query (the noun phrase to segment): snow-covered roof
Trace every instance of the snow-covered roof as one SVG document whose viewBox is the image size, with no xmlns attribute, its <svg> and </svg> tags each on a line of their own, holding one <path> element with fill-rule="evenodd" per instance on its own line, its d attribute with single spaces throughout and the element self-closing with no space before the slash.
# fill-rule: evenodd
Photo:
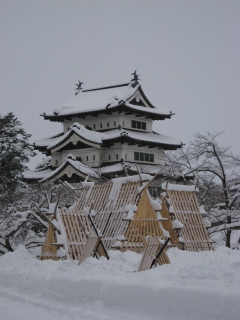
<svg viewBox="0 0 240 320">
<path fill-rule="evenodd" d="M 105 137 L 106 138 L 102 140 L 106 140 L 115 139 L 124 136 L 126 136 L 135 140 L 150 142 L 154 142 L 156 143 L 168 145 L 181 146 L 182 142 L 181 141 L 167 136 L 156 132 L 146 132 L 136 131 L 120 128 L 122 129 L 118 129 L 110 130 L 104 133 Z"/>
<path fill-rule="evenodd" d="M 88 176 L 94 180 L 98 180 L 99 178 L 99 176 L 93 168 L 89 167 L 81 162 L 75 159 L 75 157 L 71 155 L 68 155 L 62 165 L 60 166 L 56 169 L 52 171 L 41 180 L 40 183 L 44 183 L 59 175 L 60 173 L 64 171 L 64 175 L 66 170 L 66 169 L 68 166 L 74 168 L 72 169 L 76 169 L 71 173 L 79 173 L 80 177 L 81 176 L 87 177 Z"/>
<path fill-rule="evenodd" d="M 67 141 L 68 138 L 74 133 L 79 137 L 85 141 L 86 143 L 91 142 L 97 144 L 107 143 L 110 140 L 118 139 L 123 137 L 139 141 L 164 145 L 169 146 L 179 147 L 183 144 L 181 141 L 167 136 L 156 132 L 146 132 L 136 131 L 120 128 L 107 131 L 103 132 L 99 132 L 87 129 L 82 125 L 78 123 L 74 123 L 70 128 L 70 130 L 65 134 L 39 140 L 34 143 L 36 147 L 41 147 L 45 146 L 49 150 L 59 145 L 63 142 Z"/>
<path fill-rule="evenodd" d="M 149 103 L 150 107 L 139 106 L 128 102 L 138 90 L 142 96 L 144 95 L 146 101 L 149 102 L 145 96 L 142 90 L 140 85 L 132 86 L 131 83 L 125 83 L 125 84 L 85 90 L 81 90 L 74 98 L 67 102 L 62 104 L 55 108 L 51 110 L 47 111 L 42 114 L 45 118 L 60 116 L 61 117 L 69 115 L 76 115 L 82 113 L 87 113 L 95 111 L 99 111 L 107 109 L 110 109 L 123 104 L 131 109 L 146 112 L 168 116 L 172 116 L 172 112 L 161 110 Z"/>
<path fill-rule="evenodd" d="M 60 134 L 56 134 L 56 135 L 45 138 L 35 141 L 34 142 L 34 146 L 39 147 L 47 147 L 52 144 L 56 143 L 63 134 L 64 133 L 58 133 Z"/>
<path fill-rule="evenodd" d="M 52 170 L 48 168 L 49 169 L 42 170 L 30 171 L 26 171 L 22 173 L 24 179 L 29 180 L 33 179 L 35 180 L 39 180 L 44 178 L 53 172 Z"/>
<path fill-rule="evenodd" d="M 162 188 L 163 190 L 180 191 L 185 191 L 189 192 L 196 191 L 194 192 L 198 191 L 198 187 L 197 189 L 195 185 L 182 185 L 176 184 L 164 183 L 162 184 Z"/>
<path fill-rule="evenodd" d="M 124 170 L 124 165 L 128 167 L 128 170 L 132 171 L 137 172 L 137 169 L 134 163 L 128 162 L 124 162 L 124 164 L 120 162 L 107 166 L 106 166 L 99 168 L 100 171 L 102 175 L 107 174 L 121 172 Z M 162 167 L 163 166 L 158 165 L 154 165 L 144 164 L 142 165 L 138 163 L 137 165 L 141 173 L 145 173 L 154 174 L 158 173 Z"/>
</svg>

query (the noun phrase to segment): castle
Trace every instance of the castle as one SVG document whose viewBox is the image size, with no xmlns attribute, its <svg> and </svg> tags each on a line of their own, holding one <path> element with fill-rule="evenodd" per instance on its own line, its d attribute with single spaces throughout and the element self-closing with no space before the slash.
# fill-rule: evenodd
<svg viewBox="0 0 240 320">
<path fill-rule="evenodd" d="M 135 71 L 130 82 L 117 85 L 87 89 L 81 88 L 82 84 L 79 80 L 74 98 L 54 109 L 40 114 L 47 120 L 63 123 L 63 131 L 51 137 L 35 141 L 34 147 L 51 158 L 51 163 L 49 167 L 25 173 L 25 179 L 38 179 L 42 184 L 55 183 L 60 179 L 70 182 L 79 182 L 88 179 L 95 182 L 119 176 L 136 174 L 137 170 L 154 176 L 165 163 L 164 150 L 175 150 L 182 147 L 182 142 L 178 140 L 156 132 L 152 128 L 153 120 L 161 120 L 170 119 L 174 114 L 170 111 L 161 110 L 150 102 L 139 83 L 139 78 Z"/>
</svg>

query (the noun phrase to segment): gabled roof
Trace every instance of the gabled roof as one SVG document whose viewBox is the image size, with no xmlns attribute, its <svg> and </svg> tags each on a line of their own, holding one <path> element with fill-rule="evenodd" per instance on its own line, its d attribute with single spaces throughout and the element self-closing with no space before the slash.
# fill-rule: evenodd
<svg viewBox="0 0 240 320">
<path fill-rule="evenodd" d="M 92 147 L 107 146 L 115 142 L 128 142 L 137 143 L 144 144 L 142 143 L 160 146 L 164 149 L 174 149 L 182 147 L 182 141 L 161 134 L 156 132 L 147 132 L 130 130 L 119 127 L 118 129 L 113 129 L 103 132 L 99 132 L 87 129 L 82 125 L 76 122 L 70 127 L 68 132 L 62 135 L 54 136 L 57 138 L 48 138 L 36 141 L 34 144 L 36 148 L 42 147 L 41 148 L 45 147 L 45 151 L 48 151 L 62 148 L 65 145 L 74 141 L 80 141 Z M 73 138 L 73 133 L 75 135 Z"/>
<path fill-rule="evenodd" d="M 50 173 L 43 178 L 40 182 L 41 184 L 52 183 L 61 178 L 65 174 L 71 177 L 72 174 L 75 174 L 83 178 L 84 181 L 87 177 L 89 177 L 89 181 L 92 181 L 97 182 L 100 178 L 96 171 L 92 168 L 91 168 L 79 161 L 75 159 L 75 157 L 71 155 L 68 155 L 65 160 L 63 164 L 55 170 Z"/>
<path fill-rule="evenodd" d="M 81 90 L 74 98 L 52 110 L 43 113 L 42 116 L 46 119 L 54 121 L 62 121 L 66 118 L 79 115 L 83 115 L 95 113 L 114 111 L 120 109 L 131 112 L 141 112 L 145 114 L 153 115 L 157 116 L 161 119 L 170 118 L 173 114 L 172 112 L 161 110 L 152 105 L 144 93 L 140 85 L 133 86 L 130 82 L 123 84 L 85 90 Z"/>
</svg>

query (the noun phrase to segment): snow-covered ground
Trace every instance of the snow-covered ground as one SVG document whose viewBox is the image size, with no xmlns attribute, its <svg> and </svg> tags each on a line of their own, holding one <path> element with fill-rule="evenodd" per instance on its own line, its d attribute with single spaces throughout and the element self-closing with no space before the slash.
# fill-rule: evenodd
<svg viewBox="0 0 240 320">
<path fill-rule="evenodd" d="M 174 248 L 167 251 L 172 264 L 162 266 L 145 272 L 133 273 L 137 270 L 141 256 L 131 252 L 122 253 L 117 251 L 110 252 L 110 260 L 89 258 L 79 267 L 75 261 L 39 261 L 27 252 L 21 245 L 15 252 L 6 254 L 0 258 L 0 320 L 14 319 L 23 320 L 56 320 L 69 319 L 78 320 L 121 320 L 135 319 L 182 320 L 234 320 L 239 319 L 240 309 L 240 251 L 232 250 L 222 247 L 210 252 L 192 252 L 182 251 Z"/>
</svg>

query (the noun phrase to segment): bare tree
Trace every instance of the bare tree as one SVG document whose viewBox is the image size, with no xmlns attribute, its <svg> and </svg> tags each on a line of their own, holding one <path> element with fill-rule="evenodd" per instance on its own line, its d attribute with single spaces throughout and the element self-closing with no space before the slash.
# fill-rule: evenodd
<svg viewBox="0 0 240 320">
<path fill-rule="evenodd" d="M 208 133 L 202 134 L 196 134 L 193 141 L 185 148 L 176 152 L 174 156 L 167 154 L 167 159 L 171 169 L 172 173 L 175 177 L 180 176 L 187 177 L 185 176 L 191 174 L 195 175 L 196 181 L 201 188 L 201 202 L 206 203 L 208 198 L 208 205 L 215 206 L 213 209 L 207 208 L 210 212 L 210 216 L 216 226 L 211 232 L 220 232 L 224 233 L 227 248 L 231 246 L 231 236 L 232 230 L 239 229 L 239 220 L 240 212 L 238 202 L 240 195 L 239 181 L 240 167 L 240 157 L 235 155 L 230 151 L 230 147 L 226 147 L 220 144 L 217 140 L 219 136 L 222 132 L 214 134 Z"/>
<path fill-rule="evenodd" d="M 0 205 L 0 254 L 3 254 L 9 251 L 14 251 L 17 245 L 24 244 L 28 249 L 41 245 L 47 228 L 47 224 L 36 212 L 36 207 L 33 203 L 38 203 L 41 207 L 44 203 L 45 194 L 41 193 L 37 186 L 29 186 L 23 183 L 19 183 L 14 193 L 15 199 L 14 201 L 5 202 Z"/>
</svg>

